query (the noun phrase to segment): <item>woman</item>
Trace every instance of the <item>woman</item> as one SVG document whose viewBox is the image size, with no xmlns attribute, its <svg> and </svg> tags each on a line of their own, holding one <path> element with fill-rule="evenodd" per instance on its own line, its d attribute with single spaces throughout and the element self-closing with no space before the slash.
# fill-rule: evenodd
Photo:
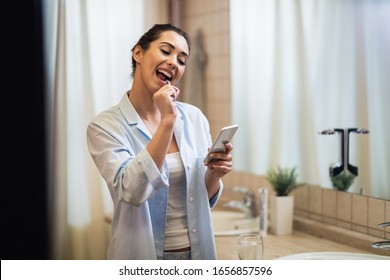
<svg viewBox="0 0 390 280">
<path fill-rule="evenodd" d="M 215 160 L 205 166 L 203 160 L 211 144 L 211 138 L 208 121 L 199 109 L 191 105 L 176 101 L 180 91 L 175 85 L 183 75 L 190 53 L 190 41 L 188 35 L 180 29 L 170 24 L 156 24 L 142 36 L 132 49 L 133 84 L 130 90 L 125 93 L 119 104 L 99 114 L 92 120 L 87 129 L 87 139 L 89 151 L 96 165 L 108 186 L 113 200 L 114 210 L 112 225 L 112 238 L 108 251 L 108 259 L 216 259 L 216 251 L 210 212 L 217 202 L 222 191 L 223 185 L 220 179 L 232 169 L 232 143 L 226 143 L 226 153 L 214 153 Z"/>
</svg>

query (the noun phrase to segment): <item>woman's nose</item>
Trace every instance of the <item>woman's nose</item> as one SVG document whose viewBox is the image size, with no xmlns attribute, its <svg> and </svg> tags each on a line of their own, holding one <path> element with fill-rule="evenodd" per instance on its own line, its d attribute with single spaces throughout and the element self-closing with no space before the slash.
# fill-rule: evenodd
<svg viewBox="0 0 390 280">
<path fill-rule="evenodd" d="M 175 58 L 174 57 L 170 57 L 167 62 L 168 65 L 173 69 L 175 69 L 177 67 L 177 63 Z"/>
</svg>

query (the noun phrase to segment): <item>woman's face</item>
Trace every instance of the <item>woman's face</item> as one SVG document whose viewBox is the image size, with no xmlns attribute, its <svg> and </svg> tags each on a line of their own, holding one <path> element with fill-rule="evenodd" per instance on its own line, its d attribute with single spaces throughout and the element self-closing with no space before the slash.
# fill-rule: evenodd
<svg viewBox="0 0 390 280">
<path fill-rule="evenodd" d="M 167 31 L 162 33 L 158 39 L 152 42 L 147 50 L 139 50 L 140 52 L 134 54 L 139 55 L 137 69 L 141 71 L 141 76 L 145 84 L 154 92 L 169 82 L 174 85 L 178 82 L 184 73 L 186 64 L 189 58 L 189 49 L 185 38 L 173 31 Z"/>
</svg>

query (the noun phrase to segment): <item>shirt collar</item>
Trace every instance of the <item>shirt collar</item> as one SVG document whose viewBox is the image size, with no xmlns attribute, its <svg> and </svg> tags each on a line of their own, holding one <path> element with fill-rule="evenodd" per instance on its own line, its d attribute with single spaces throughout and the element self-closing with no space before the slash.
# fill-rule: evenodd
<svg viewBox="0 0 390 280">
<path fill-rule="evenodd" d="M 135 125 L 139 123 L 142 123 L 142 121 L 140 117 L 136 111 L 133 105 L 130 101 L 128 97 L 129 90 L 123 96 L 119 104 L 119 108 L 129 125 Z"/>
</svg>

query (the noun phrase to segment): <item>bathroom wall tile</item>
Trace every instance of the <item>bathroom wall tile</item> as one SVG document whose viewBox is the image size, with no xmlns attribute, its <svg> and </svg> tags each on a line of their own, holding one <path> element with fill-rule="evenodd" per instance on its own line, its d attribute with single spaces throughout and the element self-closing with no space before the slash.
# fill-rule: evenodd
<svg viewBox="0 0 390 280">
<path fill-rule="evenodd" d="M 322 222 L 330 225 L 336 225 L 336 221 L 337 221 L 335 217 L 333 217 L 323 216 L 322 218 Z"/>
<path fill-rule="evenodd" d="M 314 221 L 321 222 L 323 222 L 323 215 L 310 212 L 309 213 L 308 218 Z"/>
<path fill-rule="evenodd" d="M 385 238 L 385 231 L 382 229 L 377 228 L 379 229 L 370 228 L 369 226 L 368 231 L 368 233 L 369 235 L 377 237 L 383 239 Z"/>
<path fill-rule="evenodd" d="M 353 194 L 345 192 L 339 191 L 337 193 L 337 214 L 336 212 L 337 219 L 336 224 L 341 227 L 348 229 L 351 229 L 352 215 L 352 195 Z"/>
<path fill-rule="evenodd" d="M 258 187 L 266 187 L 268 190 L 269 195 L 270 193 L 274 192 L 271 185 L 269 183 L 265 178 L 264 176 L 260 176 L 252 175 L 254 184 Z"/>
<path fill-rule="evenodd" d="M 381 199 L 373 198 L 369 197 L 368 200 L 368 226 L 371 228 L 378 229 L 378 224 L 384 222 L 385 220 L 385 201 Z"/>
<path fill-rule="evenodd" d="M 310 186 L 306 185 L 299 188 L 295 189 L 293 193 L 292 194 L 294 197 L 294 207 L 302 212 L 307 212 L 309 211 L 309 207 L 308 203 L 309 199 L 309 187 Z"/>
<path fill-rule="evenodd" d="M 186 8 L 183 10 L 182 11 L 186 18 L 192 18 L 197 15 L 201 14 L 202 12 L 205 13 L 205 7 L 203 7 L 203 4 L 205 4 L 201 1 L 185 1 L 185 5 L 182 5 L 181 8 Z"/>
<path fill-rule="evenodd" d="M 209 28 L 209 32 L 211 33 L 215 33 L 228 32 L 229 28 L 230 28 L 229 17 L 229 13 L 228 9 L 223 9 L 216 12 L 210 13 L 208 19 L 205 21 L 208 23 L 207 28 Z"/>
<path fill-rule="evenodd" d="M 204 25 L 205 16 L 196 16 L 198 17 L 187 18 L 183 20 L 183 24 L 184 28 L 191 38 L 195 38 L 196 35 L 198 30 L 204 30 L 203 23 Z"/>
<path fill-rule="evenodd" d="M 316 221 L 322 221 L 322 190 L 323 189 L 318 186 L 311 186 L 309 189 L 309 218 Z"/>
<path fill-rule="evenodd" d="M 362 226 L 354 224 L 352 224 L 352 231 L 361 233 L 366 234 L 368 234 L 368 227 L 366 226 Z"/>
<path fill-rule="evenodd" d="M 248 176 L 242 176 L 242 178 L 240 178 L 240 184 L 238 184 L 239 186 L 248 187 L 249 187 L 250 183 L 250 176 L 246 175 Z"/>
<path fill-rule="evenodd" d="M 356 225 L 367 227 L 368 227 L 368 198 L 367 196 L 357 195 L 352 195 L 352 223 Z"/>
<path fill-rule="evenodd" d="M 297 217 L 309 218 L 309 203 L 308 205 L 309 199 L 309 187 L 310 186 L 306 185 L 301 187 L 294 190 L 291 194 L 294 198 L 294 215 L 299 216 Z"/>
<path fill-rule="evenodd" d="M 296 208 L 294 208 L 294 216 L 305 218 L 309 218 L 309 212 L 307 212 L 307 211 Z"/>
<path fill-rule="evenodd" d="M 223 55 L 215 55 L 212 60 L 208 61 L 206 69 L 206 74 L 210 79 L 214 79 L 228 76 L 230 73 L 230 66 L 228 53 Z M 230 94 L 226 93 L 224 93 L 228 96 Z"/>
<path fill-rule="evenodd" d="M 325 188 L 323 189 L 322 198 L 323 202 L 322 204 L 323 222 L 328 224 L 335 225 L 336 223 L 336 216 L 337 210 L 336 212 L 337 206 L 337 191 L 333 189 L 329 189 Z"/>
<path fill-rule="evenodd" d="M 336 212 L 337 219 L 342 220 L 347 222 L 351 222 L 352 212 L 352 195 L 353 194 L 345 192 L 339 191 L 337 193 L 337 214 Z"/>
<path fill-rule="evenodd" d="M 309 189 L 309 208 L 310 212 L 317 214 L 322 214 L 322 191 L 323 189 L 318 186 L 311 186 Z"/>
<path fill-rule="evenodd" d="M 232 172 L 229 173 L 227 177 L 226 175 L 223 181 L 224 183 L 224 187 L 227 187 L 235 184 L 236 181 L 239 176 L 239 173 L 234 171 L 233 169 Z"/>
<path fill-rule="evenodd" d="M 336 220 L 336 224 L 337 226 L 345 229 L 352 230 L 352 226 L 351 222 L 346 222 L 342 220 Z"/>
<path fill-rule="evenodd" d="M 367 234 L 368 232 L 368 197 L 366 196 L 352 194 L 352 230 L 358 232 Z"/>
<path fill-rule="evenodd" d="M 205 37 L 204 44 L 205 42 L 205 47 L 208 52 L 207 53 L 208 56 L 219 55 L 225 54 L 229 54 L 230 49 L 229 44 L 230 46 L 230 38 L 227 33 L 226 33 L 220 32 L 222 33 L 214 34 L 210 34 L 209 36 Z"/>
<path fill-rule="evenodd" d="M 213 104 L 224 102 L 229 103 L 230 101 L 230 87 L 229 83 L 228 78 L 224 77 L 220 77 L 216 78 L 211 81 L 206 81 L 206 87 L 209 91 L 214 93 L 211 99 L 215 102 Z"/>
<path fill-rule="evenodd" d="M 207 5 L 209 5 L 211 6 L 211 10 L 215 10 L 218 11 L 223 9 L 227 9 L 229 6 L 229 1 L 227 0 L 215 0 L 211 1 L 207 0 Z"/>
<path fill-rule="evenodd" d="M 379 224 L 385 221 L 385 200 L 374 198 L 369 197 L 368 200 L 368 220 L 369 234 L 375 236 L 379 237 L 384 238 L 385 234 L 384 235 L 385 230 L 383 228 L 379 228 L 378 225 Z"/>
</svg>

